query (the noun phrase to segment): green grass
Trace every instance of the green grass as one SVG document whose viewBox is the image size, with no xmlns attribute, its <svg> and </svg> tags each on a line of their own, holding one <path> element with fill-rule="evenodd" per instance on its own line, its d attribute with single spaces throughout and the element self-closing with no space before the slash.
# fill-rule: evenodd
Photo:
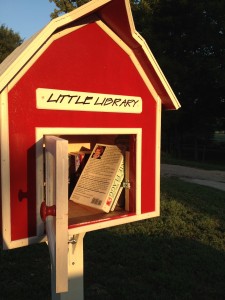
<svg viewBox="0 0 225 300">
<path fill-rule="evenodd" d="M 98 299 L 135 299 L 139 300 L 150 299 L 225 299 L 225 223 L 224 219 L 225 211 L 225 200 L 224 193 L 216 190 L 192 184 L 185 183 L 177 179 L 162 179 L 161 211 L 161 217 L 131 224 L 94 233 L 86 238 L 86 271 L 87 275 L 86 282 L 87 287 L 96 284 L 98 293 Z M 95 299 L 94 295 L 86 299 Z"/>
<path fill-rule="evenodd" d="M 85 300 L 99 299 L 110 300 L 146 300 L 150 299 L 163 300 L 188 299 L 225 300 L 225 192 L 181 181 L 175 178 L 163 178 L 161 185 L 161 217 L 89 233 L 84 237 L 84 268 Z M 42 244 L 9 251 L 0 251 L 0 299 L 6 300 L 15 299 L 21 300 L 32 299 L 50 299 L 50 266 L 47 246 Z"/>
</svg>

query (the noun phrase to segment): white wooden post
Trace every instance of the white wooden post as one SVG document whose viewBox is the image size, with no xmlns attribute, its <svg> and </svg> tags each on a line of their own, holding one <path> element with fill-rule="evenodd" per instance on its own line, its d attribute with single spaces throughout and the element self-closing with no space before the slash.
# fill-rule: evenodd
<svg viewBox="0 0 225 300">
<path fill-rule="evenodd" d="M 54 268 L 52 266 L 52 272 L 51 276 L 52 284 L 52 300 L 84 300 L 83 272 L 83 240 L 85 233 L 83 233 L 73 236 L 69 236 L 68 251 L 68 292 L 62 293 L 55 293 L 56 289 L 55 278 L 56 276 Z"/>
</svg>

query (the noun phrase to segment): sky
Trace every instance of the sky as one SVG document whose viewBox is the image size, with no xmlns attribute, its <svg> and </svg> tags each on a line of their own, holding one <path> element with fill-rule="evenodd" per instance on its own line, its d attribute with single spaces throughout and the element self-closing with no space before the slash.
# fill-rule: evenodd
<svg viewBox="0 0 225 300">
<path fill-rule="evenodd" d="M 56 7 L 54 3 L 50 3 L 49 0 L 0 0 L 0 25 L 4 25 L 15 32 L 20 34 L 20 37 L 25 40 L 34 34 L 47 25 L 50 21 L 50 15 Z"/>
</svg>

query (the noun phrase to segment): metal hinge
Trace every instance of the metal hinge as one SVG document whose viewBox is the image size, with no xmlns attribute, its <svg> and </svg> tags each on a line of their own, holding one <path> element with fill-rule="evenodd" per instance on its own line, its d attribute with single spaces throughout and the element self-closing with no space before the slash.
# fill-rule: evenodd
<svg viewBox="0 0 225 300">
<path fill-rule="evenodd" d="M 76 245 L 77 241 L 74 234 L 68 241 L 68 245 L 70 243 L 74 245 L 75 243 Z"/>
<path fill-rule="evenodd" d="M 129 181 L 124 181 L 122 185 L 124 189 L 125 188 L 130 189 L 131 187 L 131 185 Z"/>
</svg>

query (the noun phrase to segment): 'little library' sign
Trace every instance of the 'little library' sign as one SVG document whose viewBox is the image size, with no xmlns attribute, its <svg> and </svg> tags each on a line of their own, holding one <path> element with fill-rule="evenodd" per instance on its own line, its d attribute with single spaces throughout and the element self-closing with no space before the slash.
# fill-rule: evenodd
<svg viewBox="0 0 225 300">
<path fill-rule="evenodd" d="M 38 88 L 36 91 L 36 104 L 38 109 L 61 110 L 84 111 L 108 112 L 125 113 L 142 113 L 142 101 L 141 97 L 132 96 L 116 95 L 94 93 L 71 91 L 51 89 Z"/>
</svg>

